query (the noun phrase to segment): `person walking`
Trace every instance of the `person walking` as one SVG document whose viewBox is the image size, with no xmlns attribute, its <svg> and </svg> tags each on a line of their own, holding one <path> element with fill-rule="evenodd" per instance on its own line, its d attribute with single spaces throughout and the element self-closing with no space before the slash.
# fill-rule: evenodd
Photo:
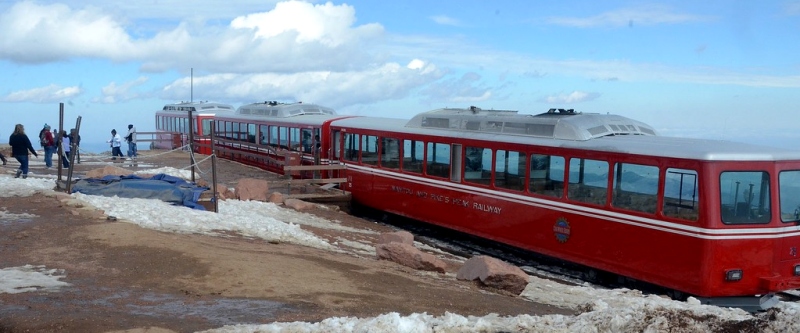
<svg viewBox="0 0 800 333">
<path fill-rule="evenodd" d="M 14 131 L 9 138 L 9 144 L 12 148 L 12 155 L 20 164 L 20 165 L 15 175 L 15 178 L 22 176 L 23 179 L 27 178 L 28 170 L 28 151 L 38 158 L 38 156 L 24 130 L 24 126 L 21 124 L 16 124 Z"/>
<path fill-rule="evenodd" d="M 128 148 L 127 155 L 129 159 L 135 159 L 138 155 L 137 151 L 136 136 L 136 129 L 132 124 L 128 124 L 128 132 L 125 138 L 128 144 Z"/>
<path fill-rule="evenodd" d="M 76 133 L 76 129 L 71 129 L 69 134 L 70 142 L 75 144 L 76 149 L 73 153 L 75 154 L 75 160 L 76 164 L 80 164 L 80 137 L 81 136 Z"/>
<path fill-rule="evenodd" d="M 7 160 L 5 156 L 1 151 L 0 154 L 0 160 L 2 161 L 2 165 L 4 166 L 7 165 Z"/>
<path fill-rule="evenodd" d="M 40 138 L 41 143 L 44 148 L 45 157 L 44 157 L 46 168 L 52 168 L 52 157 L 56 149 L 56 142 L 50 129 L 51 127 L 47 124 L 45 124 L 43 129 L 40 133 L 41 137 Z"/>
<path fill-rule="evenodd" d="M 112 160 L 116 160 L 116 156 L 122 157 L 124 160 L 124 156 L 121 152 L 121 137 L 116 133 L 118 132 L 114 129 L 113 128 L 111 132 L 112 136 L 111 140 L 107 141 L 110 145 L 112 149 Z"/>
<path fill-rule="evenodd" d="M 62 162 L 62 166 L 65 168 L 70 168 L 70 161 L 69 163 L 70 151 L 71 148 L 70 143 L 70 138 L 65 130 L 61 130 L 61 143 L 63 154 L 61 157 Z"/>
</svg>

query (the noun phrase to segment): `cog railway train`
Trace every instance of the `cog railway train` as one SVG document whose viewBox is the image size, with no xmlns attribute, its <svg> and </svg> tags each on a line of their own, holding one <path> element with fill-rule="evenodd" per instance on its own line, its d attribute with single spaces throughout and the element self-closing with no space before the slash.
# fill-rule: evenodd
<svg viewBox="0 0 800 333">
<path fill-rule="evenodd" d="M 235 110 L 226 104 L 196 103 L 169 104 L 156 114 L 157 130 L 168 135 L 185 134 L 192 126 L 197 143 L 207 139 L 212 125 L 222 144 L 241 153 L 224 156 L 280 173 L 282 164 L 268 162 L 285 157 L 284 151 L 298 152 L 304 164 L 345 164 L 343 190 L 351 191 L 353 203 L 456 230 L 606 272 L 646 282 L 701 299 L 705 303 L 759 310 L 778 302 L 775 293 L 800 288 L 800 152 L 731 142 L 659 136 L 650 125 L 621 116 L 554 109 L 537 115 L 520 114 L 515 111 L 445 108 L 419 114 L 409 120 L 337 115 L 334 110 L 314 104 L 265 102 L 244 105 Z M 168 143 L 158 148 L 173 148 L 177 143 Z M 188 108 L 194 108 L 190 122 Z"/>
</svg>

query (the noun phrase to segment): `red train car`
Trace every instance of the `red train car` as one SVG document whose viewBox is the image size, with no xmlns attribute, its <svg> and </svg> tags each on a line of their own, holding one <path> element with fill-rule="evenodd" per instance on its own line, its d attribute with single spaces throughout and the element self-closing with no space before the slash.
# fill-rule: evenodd
<svg viewBox="0 0 800 333">
<path fill-rule="evenodd" d="M 193 135 L 195 142 L 201 144 L 195 146 L 194 151 L 198 153 L 206 154 L 210 154 L 211 150 L 208 147 L 211 124 L 215 117 L 227 114 L 232 114 L 236 111 L 233 106 L 226 104 L 200 101 L 198 102 L 184 102 L 169 104 L 162 107 L 162 109 L 156 112 L 156 141 L 153 142 L 153 148 L 160 149 L 175 149 L 183 146 L 188 143 L 190 126 L 193 130 Z M 190 110 L 192 115 L 192 120 L 189 122 L 189 114 Z"/>
<path fill-rule="evenodd" d="M 333 109 L 315 104 L 297 103 L 281 103 L 273 101 L 261 103 L 252 103 L 239 107 L 234 114 L 216 116 L 216 135 L 223 140 L 224 144 L 230 151 L 218 153 L 223 157 L 235 160 L 279 173 L 284 173 L 283 166 L 287 164 L 324 165 L 329 164 L 330 140 L 322 140 L 330 131 L 329 126 L 335 120 L 349 117 L 338 115 Z M 313 176 L 313 171 L 294 175 L 309 178 Z"/>
<path fill-rule="evenodd" d="M 654 284 L 698 297 L 707 303 L 756 309 L 768 307 L 778 301 L 772 293 L 800 287 L 800 226 L 800 152 L 730 142 L 658 136 L 652 127 L 625 117 L 553 109 L 540 115 L 522 115 L 512 111 L 471 109 L 439 109 L 405 120 L 361 117 L 335 120 L 331 125 L 332 161 L 346 164 L 348 181 L 345 186 L 356 203 L 456 230 Z"/>
</svg>

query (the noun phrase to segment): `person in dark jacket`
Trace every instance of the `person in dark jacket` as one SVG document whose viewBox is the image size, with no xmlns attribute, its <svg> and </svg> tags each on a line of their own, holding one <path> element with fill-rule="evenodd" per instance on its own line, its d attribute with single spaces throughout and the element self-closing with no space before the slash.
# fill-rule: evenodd
<svg viewBox="0 0 800 333">
<path fill-rule="evenodd" d="M 2 161 L 2 165 L 4 166 L 7 165 L 7 160 L 4 154 L 3 155 L 1 151 L 0 153 L 0 160 Z"/>
<path fill-rule="evenodd" d="M 14 131 L 9 138 L 9 144 L 12 148 L 12 155 L 20 164 L 19 168 L 15 174 L 15 178 L 19 178 L 21 174 L 23 178 L 27 178 L 28 170 L 28 151 L 38 158 L 38 156 L 24 130 L 24 126 L 21 124 L 16 124 Z"/>
</svg>

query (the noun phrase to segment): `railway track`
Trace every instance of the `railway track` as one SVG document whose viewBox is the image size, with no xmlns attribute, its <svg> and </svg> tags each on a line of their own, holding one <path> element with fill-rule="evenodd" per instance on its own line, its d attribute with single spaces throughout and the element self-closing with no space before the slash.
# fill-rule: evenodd
<svg viewBox="0 0 800 333">
<path fill-rule="evenodd" d="M 621 286 L 617 280 L 625 278 L 613 276 L 609 273 L 599 272 L 590 268 L 517 248 L 457 231 L 370 209 L 361 207 L 356 215 L 376 222 L 393 226 L 410 232 L 416 236 L 414 240 L 455 256 L 467 259 L 476 255 L 487 255 L 510 263 L 522 269 L 527 274 L 571 285 L 578 285 L 588 283 L 600 288 L 609 288 Z"/>
<path fill-rule="evenodd" d="M 487 255 L 513 264 L 530 275 L 570 285 L 590 285 L 596 288 L 608 289 L 621 288 L 628 288 L 638 290 L 645 294 L 665 295 L 676 300 L 685 301 L 690 295 L 616 274 L 600 271 L 584 266 L 513 247 L 500 243 L 464 233 L 391 214 L 361 207 L 356 214 L 375 222 L 390 225 L 410 232 L 415 235 L 415 240 L 449 254 L 467 259 L 476 255 Z M 800 289 L 776 294 L 782 302 L 800 302 Z"/>
</svg>

